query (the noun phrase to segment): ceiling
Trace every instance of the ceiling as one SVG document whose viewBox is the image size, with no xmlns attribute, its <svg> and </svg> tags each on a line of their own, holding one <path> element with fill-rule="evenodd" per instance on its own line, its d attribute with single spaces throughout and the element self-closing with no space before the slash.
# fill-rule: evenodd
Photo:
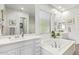
<svg viewBox="0 0 79 59">
<path fill-rule="evenodd" d="M 7 4 L 5 5 L 6 7 L 7 8 L 18 10 L 21 10 L 19 9 L 24 8 L 24 10 L 23 11 L 27 13 L 29 13 L 29 15 L 34 16 L 35 10 L 34 4 Z"/>
<path fill-rule="evenodd" d="M 62 8 L 68 9 L 72 8 L 78 5 L 74 4 L 53 4 L 53 7 L 54 5 L 57 9 L 60 5 Z"/>
<path fill-rule="evenodd" d="M 51 5 L 57 9 L 61 9 L 59 8 L 60 6 L 62 10 L 63 7 L 64 10 L 68 10 L 73 9 L 78 7 L 79 9 L 79 5 L 77 4 L 53 4 Z"/>
<path fill-rule="evenodd" d="M 35 12 L 35 6 L 34 5 L 36 4 L 8 4 L 4 5 L 8 8 L 9 8 L 17 10 L 21 10 L 19 9 L 24 8 L 24 10 L 23 11 L 28 13 L 29 15 L 34 16 Z M 50 7 L 51 5 L 53 9 L 53 7 L 59 10 L 63 9 L 66 10 L 70 10 L 71 12 L 71 10 L 77 13 L 79 12 L 79 5 L 77 4 L 49 4 Z M 62 9 L 59 8 L 60 6 L 61 8 Z"/>
</svg>

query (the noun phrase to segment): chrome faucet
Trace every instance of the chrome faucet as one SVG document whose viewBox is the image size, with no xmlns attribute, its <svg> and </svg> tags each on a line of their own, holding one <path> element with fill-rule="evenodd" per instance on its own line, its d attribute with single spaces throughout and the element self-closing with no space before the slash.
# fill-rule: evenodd
<svg viewBox="0 0 79 59">
<path fill-rule="evenodd" d="M 55 48 L 57 48 L 57 44 L 53 39 L 53 41 Z M 54 46 L 52 45 L 51 43 L 52 47 Z"/>
<path fill-rule="evenodd" d="M 23 38 L 24 34 L 23 31 L 21 35 L 22 35 Z"/>
<path fill-rule="evenodd" d="M 54 41 L 53 41 L 55 45 L 55 48 L 57 48 L 57 43 Z"/>
</svg>

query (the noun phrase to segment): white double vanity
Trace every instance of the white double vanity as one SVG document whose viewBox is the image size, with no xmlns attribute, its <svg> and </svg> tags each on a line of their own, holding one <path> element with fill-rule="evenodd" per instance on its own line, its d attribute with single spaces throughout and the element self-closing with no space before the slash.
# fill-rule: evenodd
<svg viewBox="0 0 79 59">
<path fill-rule="evenodd" d="M 72 55 L 74 53 L 75 49 L 75 42 L 73 41 L 68 40 L 64 39 L 57 39 L 53 41 L 52 38 L 42 39 L 41 36 L 33 35 L 29 34 L 31 35 L 25 35 L 24 37 L 18 36 L 8 36 L 2 37 L 4 36 L 0 37 L 0 55 Z"/>
<path fill-rule="evenodd" d="M 18 38 L 12 37 L 4 37 L 6 38 L 2 37 L 4 38 L 0 38 L 0 55 L 31 55 L 40 54 L 40 37 L 39 36 L 35 36 L 31 35 L 33 36 L 29 35 L 31 36 L 26 36 L 22 38 L 23 37 L 16 37 Z"/>
</svg>

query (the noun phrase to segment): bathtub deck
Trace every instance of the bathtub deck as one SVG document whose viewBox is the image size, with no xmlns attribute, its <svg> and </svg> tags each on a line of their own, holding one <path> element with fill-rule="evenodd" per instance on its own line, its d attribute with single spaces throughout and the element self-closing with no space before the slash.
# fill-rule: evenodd
<svg viewBox="0 0 79 59">
<path fill-rule="evenodd" d="M 75 51 L 74 55 L 79 55 L 79 44 L 75 45 L 75 47 L 76 48 Z"/>
</svg>

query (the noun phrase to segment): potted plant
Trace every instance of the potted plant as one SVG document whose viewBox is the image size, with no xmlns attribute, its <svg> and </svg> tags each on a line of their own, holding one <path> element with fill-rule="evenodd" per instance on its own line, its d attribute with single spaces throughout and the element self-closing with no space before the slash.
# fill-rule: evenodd
<svg viewBox="0 0 79 59">
<path fill-rule="evenodd" d="M 60 35 L 59 31 L 57 34 L 55 31 L 52 31 L 51 35 L 54 39 L 58 37 L 59 35 L 60 37 Z"/>
</svg>

